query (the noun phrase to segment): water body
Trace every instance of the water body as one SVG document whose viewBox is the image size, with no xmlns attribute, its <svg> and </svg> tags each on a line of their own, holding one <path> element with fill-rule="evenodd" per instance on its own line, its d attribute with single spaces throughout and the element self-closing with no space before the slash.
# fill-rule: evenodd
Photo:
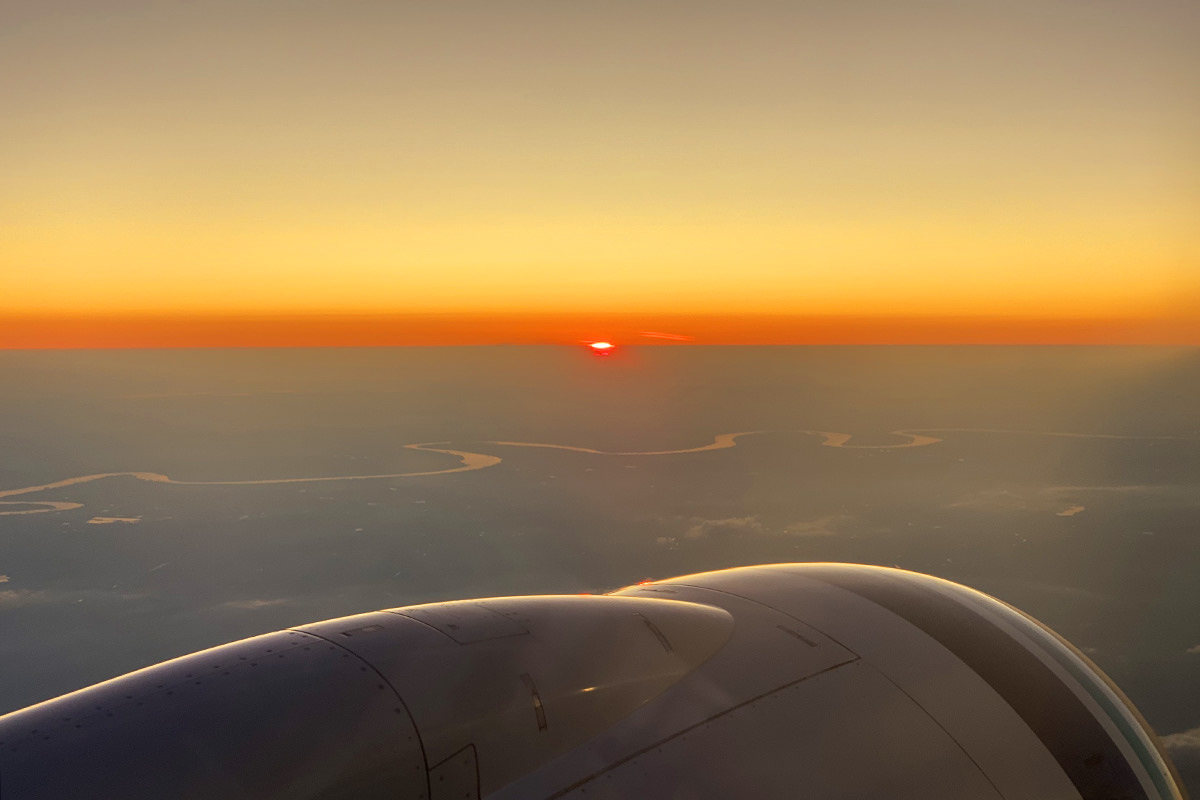
<svg viewBox="0 0 1200 800">
<path fill-rule="evenodd" d="M 406 604 L 470 596 L 606 590 L 649 578 L 763 562 L 840 560 L 902 566 L 973 585 L 1034 614 L 1080 646 L 1118 681 L 1170 743 L 1196 793 L 1200 762 L 1200 350 L 1142 348 L 720 348 L 669 347 L 626 348 L 600 359 L 580 348 L 464 348 L 0 353 L 0 711 L 10 710 L 141 666 L 236 638 L 329 617 Z"/>
</svg>

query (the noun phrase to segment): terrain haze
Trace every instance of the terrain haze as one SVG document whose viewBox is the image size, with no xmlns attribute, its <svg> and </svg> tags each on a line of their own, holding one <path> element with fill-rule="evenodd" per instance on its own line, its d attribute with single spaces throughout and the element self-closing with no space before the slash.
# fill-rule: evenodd
<svg viewBox="0 0 1200 800">
<path fill-rule="evenodd" d="M 602 358 L 576 346 L 0 352 L 0 711 L 10 710 L 152 663 L 245 636 L 341 615 L 428 601 L 506 594 L 601 592 L 646 579 L 755 563 L 834 560 L 893 565 L 949 578 L 986 591 L 1036 616 L 1083 649 L 1128 693 L 1167 742 L 1193 788 L 1200 769 L 1200 418 L 1200 351 L 1186 348 L 930 347 L 622 347 Z"/>
</svg>

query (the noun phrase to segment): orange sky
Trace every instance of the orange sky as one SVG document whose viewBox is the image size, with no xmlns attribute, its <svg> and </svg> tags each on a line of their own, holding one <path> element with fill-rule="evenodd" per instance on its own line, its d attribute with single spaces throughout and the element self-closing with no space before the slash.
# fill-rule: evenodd
<svg viewBox="0 0 1200 800">
<path fill-rule="evenodd" d="M 416 314 L 396 316 L 237 316 L 201 315 L 148 316 L 128 315 L 56 317 L 26 316 L 0 319 L 0 340 L 11 348 L 234 347 L 543 344 L 579 344 L 606 340 L 622 345 L 739 344 L 1089 344 L 1200 345 L 1200 318 L 1122 318 L 1030 319 L 967 317 L 923 317 L 752 315 L 654 314 Z"/>
<path fill-rule="evenodd" d="M 1001 4 L 904 2 L 691 4 L 614 2 L 596 5 L 468 2 L 417 9 L 385 2 L 152 3 L 39 0 L 0 7 L 0 108 L 0 347 L 160 346 L 564 342 L 596 337 L 663 343 L 638 331 L 674 328 L 700 342 L 1056 342 L 1200 343 L 1200 50 L 1200 8 L 1167 0 L 1016 0 Z"/>
</svg>

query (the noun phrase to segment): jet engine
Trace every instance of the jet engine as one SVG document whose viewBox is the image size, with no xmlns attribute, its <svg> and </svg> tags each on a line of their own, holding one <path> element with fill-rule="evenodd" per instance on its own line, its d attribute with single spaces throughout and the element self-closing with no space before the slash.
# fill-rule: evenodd
<svg viewBox="0 0 1200 800">
<path fill-rule="evenodd" d="M 1181 800 L 1185 793 L 1155 734 L 1121 691 L 1083 654 L 1037 621 L 996 599 L 948 581 L 902 570 L 846 564 L 778 564 L 725 570 L 639 584 L 606 595 L 505 597 L 404 607 L 300 626 L 184 656 L 0 717 L 0 800 L 165 798 L 239 800 L 595 800 L 599 798 L 743 798 L 1025 800 Z"/>
</svg>

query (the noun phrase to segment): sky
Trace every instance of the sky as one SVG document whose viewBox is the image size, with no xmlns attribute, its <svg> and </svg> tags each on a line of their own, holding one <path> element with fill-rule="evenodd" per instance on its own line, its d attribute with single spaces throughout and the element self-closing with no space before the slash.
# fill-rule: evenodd
<svg viewBox="0 0 1200 800">
<path fill-rule="evenodd" d="M 723 342 L 1092 341 L 1200 343 L 1200 6 L 1184 0 L 848 0 L 844 2 L 410 2 L 286 0 L 9 0 L 0 14 L 0 347 L 570 341 L 619 335 L 629 340 Z M 646 328 L 686 338 L 638 337 Z"/>
</svg>

